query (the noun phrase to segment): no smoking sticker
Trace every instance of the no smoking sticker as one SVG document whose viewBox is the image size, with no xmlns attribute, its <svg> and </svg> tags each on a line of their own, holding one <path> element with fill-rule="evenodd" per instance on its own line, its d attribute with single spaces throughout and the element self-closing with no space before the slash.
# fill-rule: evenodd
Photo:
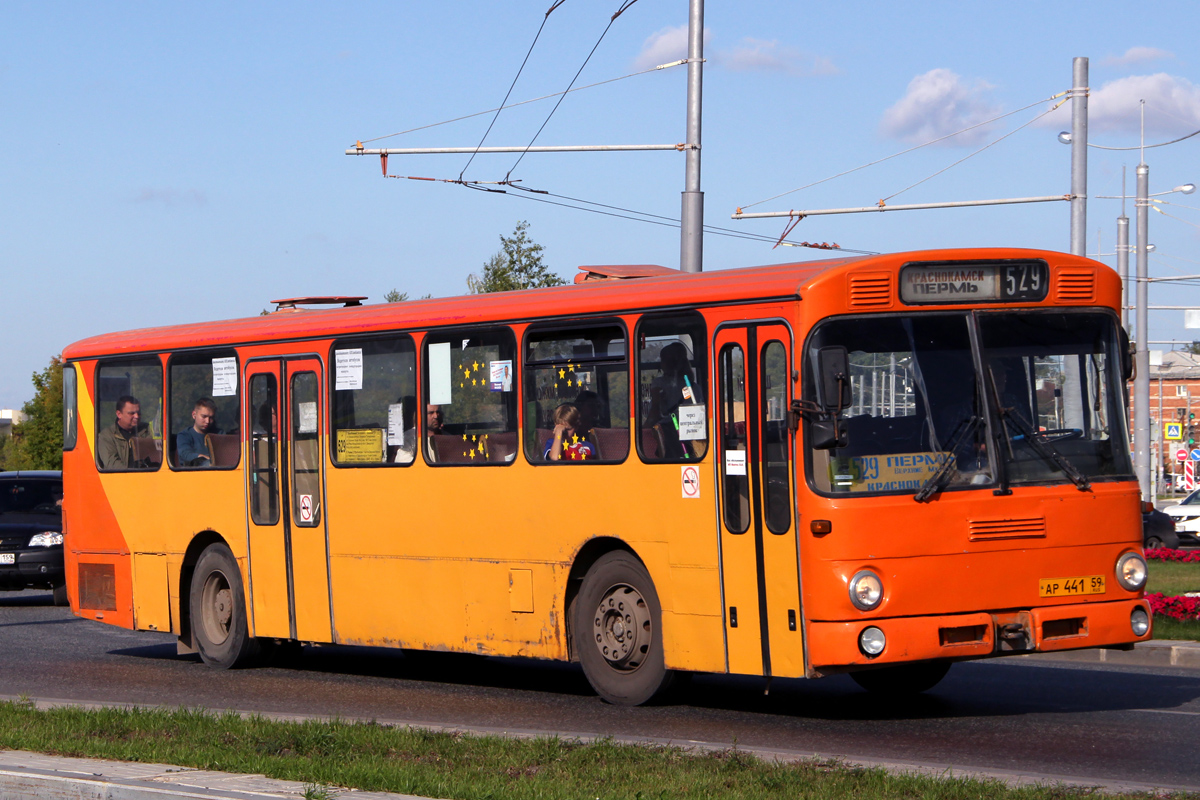
<svg viewBox="0 0 1200 800">
<path fill-rule="evenodd" d="M 700 489 L 698 467 L 691 465 L 683 465 L 681 468 L 681 479 L 682 497 L 685 499 L 696 499 L 700 497 Z"/>
<path fill-rule="evenodd" d="M 299 512 L 300 523 L 311 523 L 313 520 L 313 500 L 312 495 L 305 494 L 300 495 Z"/>
</svg>

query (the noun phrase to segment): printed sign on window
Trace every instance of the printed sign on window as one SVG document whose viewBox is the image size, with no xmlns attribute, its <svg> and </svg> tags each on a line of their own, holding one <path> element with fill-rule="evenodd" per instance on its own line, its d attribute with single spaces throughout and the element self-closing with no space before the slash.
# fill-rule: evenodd
<svg viewBox="0 0 1200 800">
<path fill-rule="evenodd" d="M 678 407 L 679 439 L 685 441 L 706 440 L 706 407 L 700 403 L 696 405 L 682 405 Z"/>
<path fill-rule="evenodd" d="M 379 428 L 367 428 L 363 429 L 341 429 L 337 430 L 336 447 L 337 459 L 339 463 L 379 463 L 384 461 L 383 430 Z"/>
<path fill-rule="evenodd" d="M 314 400 L 313 402 L 302 402 L 298 404 L 298 427 L 297 432 L 303 434 L 317 432 L 317 404 Z"/>
<path fill-rule="evenodd" d="M 363 367 L 362 348 L 335 350 L 335 390 L 358 390 L 362 388 Z"/>
<path fill-rule="evenodd" d="M 497 360 L 489 363 L 490 381 L 490 387 L 492 392 L 509 392 L 512 388 L 512 360 Z"/>
<path fill-rule="evenodd" d="M 237 394 L 237 362 L 236 357 L 212 358 L 213 379 L 212 392 L 212 397 L 233 396 Z"/>
<path fill-rule="evenodd" d="M 746 456 L 746 451 L 742 450 L 725 450 L 725 466 L 727 475 L 747 475 Z"/>
<path fill-rule="evenodd" d="M 397 403 L 388 405 L 388 417 L 387 422 L 388 426 L 387 443 L 392 446 L 398 446 L 403 444 L 404 420 L 403 403 Z"/>
<path fill-rule="evenodd" d="M 429 404 L 446 405 L 452 403 L 451 392 L 451 343 L 431 343 L 428 348 Z"/>
</svg>

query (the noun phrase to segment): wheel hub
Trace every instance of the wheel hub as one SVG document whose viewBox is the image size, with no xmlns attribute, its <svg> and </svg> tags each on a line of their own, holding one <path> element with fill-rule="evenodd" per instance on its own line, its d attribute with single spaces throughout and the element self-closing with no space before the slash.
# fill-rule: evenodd
<svg viewBox="0 0 1200 800">
<path fill-rule="evenodd" d="M 613 668 L 624 671 L 632 671 L 639 668 L 649 648 L 653 634 L 648 606 L 639 592 L 631 586 L 620 584 L 609 589 L 602 597 L 594 615 L 593 633 L 595 645 L 603 657 Z"/>
</svg>

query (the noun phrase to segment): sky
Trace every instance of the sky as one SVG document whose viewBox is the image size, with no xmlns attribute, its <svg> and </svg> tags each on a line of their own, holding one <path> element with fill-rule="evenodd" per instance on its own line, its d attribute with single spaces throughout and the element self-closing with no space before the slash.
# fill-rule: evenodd
<svg viewBox="0 0 1200 800">
<path fill-rule="evenodd" d="M 17 408 L 32 395 L 31 376 L 72 341 L 109 331 L 256 315 L 279 297 L 322 295 L 457 295 L 522 219 L 553 270 L 568 281 L 584 264 L 679 263 L 678 229 L 624 218 L 629 210 L 678 220 L 685 156 L 673 152 L 479 155 L 391 156 L 390 175 L 487 181 L 509 178 L 547 194 L 482 192 L 450 183 L 383 178 L 378 158 L 344 155 L 358 140 L 368 147 L 474 147 L 527 56 L 510 104 L 577 87 L 609 81 L 565 96 L 505 109 L 486 137 L 487 146 L 525 146 L 546 121 L 537 145 L 674 144 L 685 140 L 685 67 L 640 72 L 685 56 L 688 0 L 638 0 L 611 21 L 622 0 L 565 0 L 546 16 L 553 0 L 420 3 L 30 3 L 8 0 L 0 6 L 0 276 L 3 294 L 0 408 Z M 1071 88 L 1073 57 L 1090 59 L 1090 141 L 1106 147 L 1136 147 L 1144 99 L 1146 145 L 1200 131 L 1200 3 L 1171 0 L 1134 6 L 1106 1 L 982 4 L 956 2 L 821 4 L 794 0 L 708 1 L 705 16 L 702 176 L 706 225 L 776 239 L 786 220 L 730 220 L 735 210 L 776 211 L 1054 195 L 1070 192 L 1070 151 L 1055 135 L 1070 126 L 1069 104 L 1053 112 L 1050 98 Z M 806 217 L 789 239 L 877 253 L 962 245 L 1070 249 L 1068 203 Z M 1200 275 L 1200 194 L 1175 194 L 1150 215 L 1151 276 Z M 1112 254 L 1122 202 L 1097 197 L 1134 192 L 1138 152 L 1089 149 L 1088 253 Z M 714 233 L 704 236 L 704 270 L 829 258 L 829 252 Z M 1151 194 L 1200 180 L 1199 137 L 1145 151 Z M 1150 311 L 1150 341 L 1200 338 L 1184 328 L 1183 311 Z M 1150 304 L 1200 305 L 1200 282 L 1151 284 Z M 969 131 L 837 178 L 826 179 L 973 126 Z M 608 215 L 538 201 L 590 206 Z"/>
</svg>

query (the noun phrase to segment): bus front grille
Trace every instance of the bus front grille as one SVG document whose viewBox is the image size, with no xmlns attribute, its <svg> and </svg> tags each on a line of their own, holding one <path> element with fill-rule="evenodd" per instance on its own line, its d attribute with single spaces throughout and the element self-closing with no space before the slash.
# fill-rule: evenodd
<svg viewBox="0 0 1200 800">
<path fill-rule="evenodd" d="M 1023 538 L 1044 538 L 1046 534 L 1045 518 L 1041 517 L 1035 518 L 1019 518 L 984 520 L 973 520 L 968 523 L 970 541 L 981 541 Z"/>
</svg>

